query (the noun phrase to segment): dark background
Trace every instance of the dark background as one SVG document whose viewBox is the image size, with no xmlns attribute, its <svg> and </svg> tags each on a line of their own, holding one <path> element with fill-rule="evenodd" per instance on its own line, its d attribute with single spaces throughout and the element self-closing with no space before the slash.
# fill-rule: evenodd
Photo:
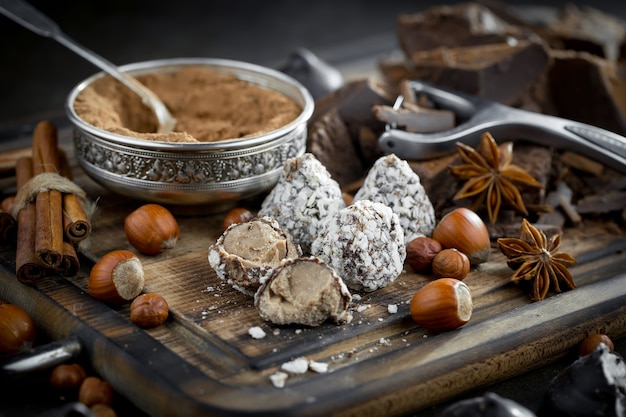
<svg viewBox="0 0 626 417">
<path fill-rule="evenodd" d="M 347 72 L 358 72 L 359 68 L 374 69 L 379 59 L 396 51 L 395 23 L 399 14 L 419 12 L 430 6 L 456 3 L 427 0 L 366 0 L 308 1 L 212 0 L 208 1 L 114 0 L 101 1 L 33 0 L 32 4 L 58 23 L 64 32 L 82 44 L 117 64 L 172 57 L 204 57 L 236 59 L 272 67 L 279 67 L 297 47 L 306 47 L 331 64 Z M 61 127 L 65 122 L 63 105 L 68 92 L 80 81 L 99 70 L 53 40 L 35 35 L 0 14 L 0 152 L 3 142 L 16 137 L 44 118 L 55 120 Z M 572 361 L 567 357 L 553 365 L 487 388 L 535 410 L 548 381 Z M 23 395 L 7 396 L 0 392 L 0 417 L 37 415 L 48 407 L 47 398 L 35 385 L 23 391 Z M 545 2 L 517 0 L 507 3 L 515 6 L 547 8 L 560 7 L 566 4 L 589 5 L 626 20 L 626 2 L 622 0 L 601 0 L 581 2 L 557 1 Z M 118 409 L 119 415 L 143 415 L 132 407 Z M 423 416 L 437 416 L 443 407 L 437 407 L 419 414 Z M 621 339 L 617 349 L 626 355 L 626 343 Z M 466 395 L 478 395 L 485 390 Z"/>
<path fill-rule="evenodd" d="M 75 1 L 69 0 L 32 0 L 32 4 L 55 21 L 67 35 L 118 65 L 139 61 L 172 57 L 206 57 L 235 59 L 275 67 L 283 63 L 288 55 L 298 47 L 306 47 L 325 60 L 341 69 L 356 62 L 374 69 L 378 57 L 391 53 L 396 47 L 395 26 L 398 14 L 419 12 L 430 6 L 457 3 L 428 0 L 342 0 L 295 1 L 283 0 L 260 1 L 256 0 L 179 0 L 175 1 L 140 0 Z M 55 41 L 34 34 L 0 14 L 0 129 L 19 123 L 64 115 L 64 100 L 73 86 L 99 69 Z M 626 2 L 619 0 L 583 0 L 580 5 L 588 4 L 613 15 L 626 17 Z M 516 6 L 562 6 L 569 1 L 532 1 L 516 0 L 507 3 Z"/>
</svg>

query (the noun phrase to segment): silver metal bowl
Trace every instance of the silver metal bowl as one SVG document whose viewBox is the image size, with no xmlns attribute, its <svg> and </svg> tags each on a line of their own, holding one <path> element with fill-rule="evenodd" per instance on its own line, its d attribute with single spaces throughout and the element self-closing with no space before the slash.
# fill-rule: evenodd
<svg viewBox="0 0 626 417">
<path fill-rule="evenodd" d="M 70 93 L 66 102 L 66 112 L 74 127 L 74 145 L 75 155 L 80 165 L 89 176 L 108 189 L 125 196 L 152 202 L 175 205 L 205 205 L 226 206 L 239 200 L 257 195 L 273 187 L 277 181 L 285 160 L 304 153 L 306 146 L 307 123 L 313 113 L 314 101 L 307 89 L 294 79 L 278 71 L 245 62 L 205 58 L 180 58 L 141 62 L 122 66 L 122 70 L 136 76 L 149 73 L 161 73 L 174 72 L 185 66 L 204 66 L 216 72 L 234 74 L 237 78 L 283 93 L 301 105 L 302 111 L 296 119 L 281 128 L 251 137 L 214 142 L 188 143 L 161 142 L 134 138 L 113 133 L 97 128 L 81 119 L 74 110 L 74 102 L 78 94 L 98 78 L 103 77 L 105 73 L 98 73 L 78 84 Z"/>
</svg>

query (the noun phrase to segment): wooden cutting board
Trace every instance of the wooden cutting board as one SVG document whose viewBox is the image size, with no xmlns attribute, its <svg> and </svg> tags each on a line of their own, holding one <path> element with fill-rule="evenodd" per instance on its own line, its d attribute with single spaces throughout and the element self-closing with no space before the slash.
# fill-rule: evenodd
<svg viewBox="0 0 626 417">
<path fill-rule="evenodd" d="M 207 262 L 208 249 L 221 232 L 222 213 L 188 215 L 174 208 L 182 234 L 176 248 L 157 256 L 140 256 L 146 272 L 146 291 L 163 294 L 171 307 L 171 315 L 165 325 L 145 331 L 130 323 L 128 305 L 112 307 L 91 298 L 86 291 L 90 267 L 100 256 L 113 249 L 135 250 L 126 241 L 123 230 L 123 218 L 142 203 L 110 194 L 75 168 L 75 180 L 98 205 L 89 247 L 81 255 L 81 271 L 73 278 L 52 276 L 33 287 L 20 284 L 15 277 L 15 248 L 5 246 L 0 252 L 0 298 L 25 308 L 40 327 L 54 339 L 77 336 L 97 372 L 137 406 L 153 416 L 314 415 L 359 416 L 404 415 L 498 381 L 518 375 L 551 362 L 571 352 L 590 333 L 605 332 L 615 339 L 626 335 L 626 237 L 601 223 L 590 223 L 564 234 L 562 249 L 576 256 L 579 264 L 571 269 L 578 288 L 533 304 L 523 290 L 508 281 L 512 273 L 496 248 L 489 262 L 472 271 L 465 281 L 472 290 L 475 306 L 471 321 L 461 329 L 440 334 L 431 334 L 413 323 L 409 315 L 409 303 L 415 291 L 433 278 L 426 274 L 403 273 L 393 284 L 352 303 L 353 321 L 340 326 L 328 323 L 316 328 L 297 326 L 276 326 L 261 320 L 250 298 L 221 282 Z M 300 356 L 328 364 L 328 372 L 289 376 L 284 388 L 274 388 L 269 378 L 284 363 Z M 268 335 L 262 339 L 252 339 L 247 330 L 260 325 Z M 397 304 L 398 312 L 392 315 L 387 306 Z M 69 132 L 61 132 L 64 144 L 68 143 Z"/>
</svg>

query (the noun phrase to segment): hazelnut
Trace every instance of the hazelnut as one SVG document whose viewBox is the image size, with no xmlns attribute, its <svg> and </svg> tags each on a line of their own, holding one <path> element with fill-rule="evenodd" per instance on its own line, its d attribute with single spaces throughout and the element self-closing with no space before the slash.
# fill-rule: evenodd
<svg viewBox="0 0 626 417">
<path fill-rule="evenodd" d="M 90 410 L 93 415 L 97 417 L 116 417 L 117 415 L 113 408 L 106 404 L 94 404 L 94 405 L 90 407 Z"/>
<path fill-rule="evenodd" d="M 463 280 L 466 277 L 470 270 L 470 262 L 468 256 L 456 249 L 453 248 L 449 249 L 443 249 L 432 259 L 432 270 L 434 275 L 438 278 L 454 278 L 459 280 Z"/>
<path fill-rule="evenodd" d="M 468 322 L 471 316 L 473 308 L 472 296 L 469 287 L 462 281 L 452 278 L 440 278 L 430 282 L 418 290 L 414 295 L 411 301 L 410 308 L 410 314 L 415 323 L 430 331 L 437 332 L 445 331 L 459 328 Z"/>
<path fill-rule="evenodd" d="M 589 336 L 582 341 L 579 346 L 578 353 L 580 357 L 588 355 L 595 351 L 597 347 L 601 344 L 605 344 L 611 352 L 614 351 L 614 344 L 610 338 L 605 334 L 594 334 Z"/>
<path fill-rule="evenodd" d="M 35 339 L 36 332 L 34 323 L 27 312 L 17 305 L 5 303 L 0 305 L 0 352 L 8 354 L 15 354 L 30 349 Z"/>
<path fill-rule="evenodd" d="M 153 293 L 147 293 L 141 295 L 134 299 L 130 306 L 130 321 L 142 328 L 149 328 L 158 326 L 164 323 L 169 314 L 169 308 L 165 299 L 160 295 Z"/>
<path fill-rule="evenodd" d="M 88 282 L 88 290 L 91 296 L 103 301 L 113 303 L 120 303 L 131 300 L 141 293 L 145 281 L 143 267 L 138 257 L 132 252 L 125 250 L 114 250 L 101 257 L 92 268 L 90 274 Z"/>
<path fill-rule="evenodd" d="M 254 216 L 252 212 L 246 208 L 240 207 L 236 207 L 227 212 L 223 219 L 222 224 L 222 230 L 224 231 L 233 224 L 237 224 L 244 223 L 251 220 Z"/>
<path fill-rule="evenodd" d="M 432 234 L 432 238 L 440 242 L 443 248 L 455 248 L 467 255 L 472 265 L 476 265 L 485 262 L 489 259 L 491 248 L 490 236 L 487 227 L 481 218 L 472 210 L 465 208 L 457 208 L 444 216 L 437 225 Z"/>
<path fill-rule="evenodd" d="M 87 376 L 82 383 L 79 390 L 78 401 L 90 407 L 96 404 L 100 404 L 111 405 L 113 398 L 113 389 L 110 383 L 94 376 Z"/>
<path fill-rule="evenodd" d="M 416 271 L 425 271 L 431 268 L 431 266 L 433 259 L 442 249 L 441 244 L 437 241 L 431 238 L 425 237 L 419 237 L 409 242 L 406 249 L 406 259 L 408 264 Z"/>
<path fill-rule="evenodd" d="M 179 227 L 177 222 L 173 215 L 163 206 L 156 204 L 147 204 L 140 207 L 131 213 L 125 218 L 124 225 L 124 230 L 129 243 L 136 249 L 143 254 L 148 255 L 155 255 L 172 248 L 176 245 L 179 237 Z"/>
<path fill-rule="evenodd" d="M 61 364 L 54 368 L 50 377 L 50 385 L 55 388 L 60 389 L 64 389 L 79 388 L 82 383 L 87 376 L 85 369 L 80 364 L 74 363 L 72 364 Z"/>
</svg>

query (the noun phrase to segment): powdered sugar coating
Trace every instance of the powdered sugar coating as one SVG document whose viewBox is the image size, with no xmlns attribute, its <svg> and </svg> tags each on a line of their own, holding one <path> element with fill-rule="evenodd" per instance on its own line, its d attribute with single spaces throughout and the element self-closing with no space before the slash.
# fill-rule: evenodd
<svg viewBox="0 0 626 417">
<path fill-rule="evenodd" d="M 402 271 L 406 253 L 404 234 L 397 215 L 388 207 L 381 203 L 365 200 L 361 200 L 341 210 L 326 221 L 319 235 L 313 242 L 311 249 L 312 253 L 322 259 L 334 268 L 349 288 L 358 291 L 371 292 L 386 286 L 397 278 Z"/>
<path fill-rule="evenodd" d="M 305 254 L 310 253 L 310 247 L 312 242 L 318 235 L 324 220 L 343 208 L 345 204 L 339 184 L 333 180 L 324 165 L 310 153 L 306 153 L 301 156 L 292 158 L 285 162 L 283 171 L 276 185 L 264 200 L 258 214 L 274 218 L 283 230 L 290 235 L 294 243 L 298 244 Z"/>
<path fill-rule="evenodd" d="M 397 214 L 405 234 L 404 239 L 405 244 L 420 236 L 430 236 L 436 224 L 435 211 L 433 206 L 422 185 L 419 177 L 413 170 L 406 161 L 399 159 L 396 155 L 391 154 L 380 158 L 376 161 L 368 173 L 361 188 L 357 192 L 354 197 L 354 201 L 367 200 L 379 202 L 389 207 Z"/>
</svg>

